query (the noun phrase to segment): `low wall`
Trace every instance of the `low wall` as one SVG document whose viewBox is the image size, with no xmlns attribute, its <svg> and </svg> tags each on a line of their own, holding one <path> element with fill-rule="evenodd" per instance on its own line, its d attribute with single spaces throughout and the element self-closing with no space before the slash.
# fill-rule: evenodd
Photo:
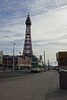
<svg viewBox="0 0 67 100">
<path fill-rule="evenodd" d="M 67 70 L 61 70 L 59 73 L 59 80 L 60 88 L 63 89 L 67 89 Z"/>
</svg>

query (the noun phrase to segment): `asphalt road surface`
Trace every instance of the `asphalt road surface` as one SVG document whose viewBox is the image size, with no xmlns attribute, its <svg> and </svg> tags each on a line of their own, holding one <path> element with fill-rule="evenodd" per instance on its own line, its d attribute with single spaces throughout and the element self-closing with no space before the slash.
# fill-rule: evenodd
<svg viewBox="0 0 67 100">
<path fill-rule="evenodd" d="M 25 70 L 18 70 L 14 71 L 10 70 L 3 72 L 5 71 L 0 72 L 0 79 L 9 78 L 21 76 L 30 75 L 35 73 L 31 73 L 31 70 L 29 69 Z"/>
<path fill-rule="evenodd" d="M 61 90 L 59 87 L 59 75 L 57 71 L 47 71 L 45 72 L 34 74 L 23 76 L 8 78 L 0 79 L 0 100 L 67 100 L 67 91 L 65 90 Z"/>
</svg>

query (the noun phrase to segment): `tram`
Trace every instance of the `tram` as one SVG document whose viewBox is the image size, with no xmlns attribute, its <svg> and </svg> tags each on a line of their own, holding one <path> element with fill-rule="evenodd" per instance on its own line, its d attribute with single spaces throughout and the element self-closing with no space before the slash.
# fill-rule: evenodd
<svg viewBox="0 0 67 100">
<path fill-rule="evenodd" d="M 31 68 L 31 72 L 43 72 L 44 70 L 43 65 L 43 61 L 37 58 L 33 58 L 32 61 Z"/>
</svg>

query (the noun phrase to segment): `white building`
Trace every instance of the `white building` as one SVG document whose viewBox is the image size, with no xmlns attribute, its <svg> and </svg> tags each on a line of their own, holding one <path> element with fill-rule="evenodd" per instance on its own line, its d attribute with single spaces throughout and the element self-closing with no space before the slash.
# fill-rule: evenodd
<svg viewBox="0 0 67 100">
<path fill-rule="evenodd" d="M 0 67 L 3 63 L 3 51 L 0 51 Z"/>
</svg>

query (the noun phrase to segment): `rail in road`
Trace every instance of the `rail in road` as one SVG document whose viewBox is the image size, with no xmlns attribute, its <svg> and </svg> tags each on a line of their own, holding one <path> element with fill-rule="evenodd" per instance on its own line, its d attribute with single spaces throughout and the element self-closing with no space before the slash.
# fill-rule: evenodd
<svg viewBox="0 0 67 100">
<path fill-rule="evenodd" d="M 2 79 L 9 78 L 22 76 L 35 74 L 36 73 L 31 73 L 31 70 L 27 69 L 29 70 L 19 70 L 13 71 L 11 70 L 7 71 L 3 72 L 5 71 L 0 72 L 0 79 Z"/>
</svg>

